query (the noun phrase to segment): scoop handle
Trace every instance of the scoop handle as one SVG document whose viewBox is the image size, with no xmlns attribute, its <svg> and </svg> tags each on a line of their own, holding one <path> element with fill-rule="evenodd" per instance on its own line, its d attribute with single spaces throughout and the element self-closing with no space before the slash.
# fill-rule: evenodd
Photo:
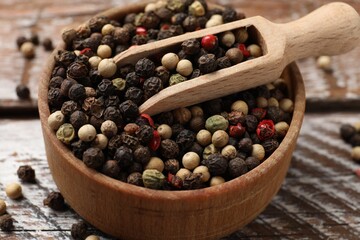
<svg viewBox="0 0 360 240">
<path fill-rule="evenodd" d="M 287 57 L 287 64 L 295 60 L 313 56 L 330 55 L 337 55 L 348 52 L 358 45 L 359 45 L 360 35 L 360 19 L 359 15 L 354 8 L 347 4 L 340 2 L 333 2 L 325 5 L 305 16 L 295 21 L 284 24 L 279 24 L 286 36 L 285 56 Z"/>
</svg>

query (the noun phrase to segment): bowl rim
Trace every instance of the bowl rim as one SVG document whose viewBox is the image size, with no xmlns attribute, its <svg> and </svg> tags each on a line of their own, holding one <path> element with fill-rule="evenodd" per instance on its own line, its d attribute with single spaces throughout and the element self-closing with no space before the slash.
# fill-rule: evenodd
<svg viewBox="0 0 360 240">
<path fill-rule="evenodd" d="M 55 65 L 54 57 L 59 50 L 64 50 L 66 46 L 62 43 L 57 46 L 49 57 L 45 65 L 40 78 L 38 96 L 38 107 L 42 128 L 43 134 L 48 136 L 52 144 L 58 148 L 63 155 L 62 159 L 72 166 L 78 173 L 104 187 L 130 195 L 139 196 L 144 199 L 174 201 L 180 200 L 195 201 L 229 193 L 234 191 L 243 189 L 259 179 L 277 164 L 281 162 L 287 150 L 295 140 L 296 142 L 303 120 L 305 109 L 305 88 L 303 80 L 299 70 L 295 62 L 288 65 L 286 69 L 290 68 L 300 81 L 294 83 L 294 79 L 290 81 L 292 86 L 288 86 L 293 94 L 294 108 L 292 119 L 287 133 L 277 149 L 258 166 L 245 174 L 222 184 L 195 190 L 156 190 L 137 186 L 120 181 L 109 177 L 93 169 L 87 167 L 81 160 L 76 158 L 67 146 L 59 141 L 54 133 L 47 124 L 47 120 L 50 113 L 47 97 L 49 80 L 50 80 L 52 71 Z M 117 14 L 124 6 L 116 7 L 96 15 L 112 15 Z M 145 2 L 133 4 L 132 8 L 145 5 L 149 1 Z"/>
</svg>

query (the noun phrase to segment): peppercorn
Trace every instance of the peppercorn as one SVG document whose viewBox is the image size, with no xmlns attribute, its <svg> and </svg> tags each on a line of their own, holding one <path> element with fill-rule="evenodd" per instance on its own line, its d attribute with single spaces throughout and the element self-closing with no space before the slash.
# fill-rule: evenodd
<svg viewBox="0 0 360 240">
<path fill-rule="evenodd" d="M 218 14 L 213 14 L 215 15 L 212 15 L 210 19 L 206 22 L 205 27 L 207 28 L 220 25 L 224 23 L 223 18 L 222 16 Z"/>
<path fill-rule="evenodd" d="M 69 120 L 71 124 L 74 129 L 78 129 L 82 127 L 84 125 L 88 123 L 88 116 L 82 111 L 76 110 L 78 111 L 74 111 L 70 116 L 70 120 Z"/>
<path fill-rule="evenodd" d="M 268 139 L 261 143 L 261 144 L 263 147 L 265 151 L 265 155 L 268 156 L 269 156 L 278 148 L 279 144 L 279 142 L 275 139 Z"/>
<path fill-rule="evenodd" d="M 67 78 L 73 79 L 78 81 L 84 78 L 88 75 L 89 71 L 89 70 L 86 65 L 80 62 L 76 61 L 72 63 L 71 63 L 68 68 L 67 73 Z"/>
<path fill-rule="evenodd" d="M 8 232 L 12 231 L 14 227 L 13 224 L 13 219 L 9 214 L 5 214 L 5 215 L 0 216 L 0 229 L 3 231 Z"/>
<path fill-rule="evenodd" d="M 352 160 L 356 162 L 360 162 L 360 146 L 356 146 L 355 148 L 354 146 L 351 152 L 351 156 Z"/>
<path fill-rule="evenodd" d="M 142 45 L 148 43 L 149 39 L 149 36 L 147 35 L 136 35 L 132 37 L 131 44 L 131 45 L 135 46 L 133 45 Z"/>
<path fill-rule="evenodd" d="M 221 150 L 221 154 L 227 159 L 232 159 L 236 157 L 237 153 L 236 148 L 232 145 L 228 145 L 226 146 Z"/>
<path fill-rule="evenodd" d="M 45 38 L 42 42 L 43 48 L 44 46 L 45 51 L 51 51 L 53 50 L 53 46 L 52 41 L 50 38 Z"/>
<path fill-rule="evenodd" d="M 222 15 L 224 22 L 224 23 L 233 22 L 231 21 L 236 21 L 237 19 L 237 13 L 234 9 L 230 7 L 226 7 L 223 11 Z"/>
<path fill-rule="evenodd" d="M 151 157 L 149 162 L 146 164 L 145 169 L 155 169 L 159 171 L 160 172 L 162 172 L 164 169 L 164 163 L 161 158 L 155 157 Z"/>
<path fill-rule="evenodd" d="M 61 125 L 65 122 L 65 118 L 64 114 L 61 113 L 61 111 L 55 111 L 54 113 L 50 114 L 50 116 L 48 118 L 48 124 L 51 129 L 55 131 L 57 131 Z"/>
<path fill-rule="evenodd" d="M 262 51 L 260 47 L 261 46 L 259 46 L 256 44 L 252 44 L 248 46 L 247 49 L 250 53 L 251 56 L 255 58 L 262 56 Z"/>
<path fill-rule="evenodd" d="M 141 58 L 135 65 L 135 72 L 141 77 L 147 78 L 152 77 L 155 73 L 155 66 L 154 62 L 147 58 Z"/>
<path fill-rule="evenodd" d="M 11 199 L 18 199 L 22 197 L 22 189 L 20 184 L 13 182 L 15 183 L 11 183 L 5 186 L 5 192 L 7 196 Z"/>
<path fill-rule="evenodd" d="M 342 124 L 340 128 L 340 134 L 343 140 L 345 140 L 347 142 L 356 134 L 356 130 L 354 126 L 350 124 Z"/>
<path fill-rule="evenodd" d="M 182 178 L 180 179 L 185 180 L 185 178 L 191 174 L 191 171 L 185 168 L 181 168 L 177 171 L 176 176 Z"/>
<path fill-rule="evenodd" d="M 125 146 L 120 146 L 116 151 L 114 157 L 114 158 L 117 162 L 120 167 L 121 168 L 125 168 L 130 166 L 133 162 L 133 151 L 129 148 Z"/>
<path fill-rule="evenodd" d="M 22 165 L 24 166 L 20 166 L 17 171 L 18 178 L 19 178 L 24 182 L 34 183 L 36 181 L 35 178 L 35 171 L 31 166 L 27 165 Z"/>
<path fill-rule="evenodd" d="M 99 149 L 103 150 L 107 147 L 108 143 L 108 137 L 103 134 L 97 134 L 94 140 L 92 141 L 91 145 L 92 147 L 101 148 Z"/>
<path fill-rule="evenodd" d="M 100 75 L 106 78 L 110 78 L 111 77 L 116 73 L 117 69 L 117 67 L 113 59 L 106 58 L 102 60 L 101 60 L 98 65 L 98 70 Z"/>
<path fill-rule="evenodd" d="M 61 193 L 59 192 L 50 192 L 48 196 L 43 200 L 43 204 L 46 206 L 50 207 L 52 209 L 57 211 L 61 211 L 65 209 L 66 207 L 66 205 L 63 197 Z"/>
<path fill-rule="evenodd" d="M 131 87 L 139 87 L 140 85 L 141 80 L 139 76 L 135 73 L 137 72 L 131 72 L 126 75 L 126 86 Z"/>
<path fill-rule="evenodd" d="M 70 144 L 70 142 L 74 139 L 75 135 L 75 131 L 74 127 L 70 124 L 69 123 L 65 123 L 61 125 L 57 131 L 56 134 L 57 139 L 58 139 L 65 144 Z"/>
<path fill-rule="evenodd" d="M 266 115 L 266 118 L 271 120 L 275 123 L 277 123 L 283 120 L 284 115 L 284 111 L 278 107 L 268 107 Z"/>
<path fill-rule="evenodd" d="M 81 222 L 75 223 L 71 226 L 71 236 L 75 239 L 80 239 L 78 240 L 84 239 L 89 235 L 88 230 L 88 225 L 83 221 L 79 221 Z"/>
<path fill-rule="evenodd" d="M 156 77 L 151 77 L 147 79 L 146 79 L 143 85 L 144 93 L 145 98 L 147 99 L 159 92 L 163 89 L 163 86 L 162 81 L 160 78 Z"/>
<path fill-rule="evenodd" d="M 96 136 L 96 129 L 90 124 L 86 124 L 82 126 L 81 126 L 78 131 L 78 135 L 79 139 L 86 142 L 90 142 L 94 140 Z"/>
<path fill-rule="evenodd" d="M 177 13 L 173 15 L 172 15 L 171 19 L 171 23 L 174 24 L 178 25 L 182 24 L 182 23 L 188 15 L 186 13 L 182 12 L 178 13 Z"/>
<path fill-rule="evenodd" d="M 256 129 L 258 125 L 258 121 L 256 117 L 253 115 L 246 115 L 245 118 L 245 126 L 247 131 L 250 132 L 254 132 Z"/>
<path fill-rule="evenodd" d="M 279 101 L 279 105 L 280 109 L 284 111 L 285 112 L 289 112 L 289 113 L 293 112 L 294 108 L 294 104 L 292 100 L 288 98 L 284 98 Z"/>
<path fill-rule="evenodd" d="M 194 55 L 199 53 L 201 45 L 199 41 L 196 39 L 189 39 L 182 42 L 181 47 L 185 54 L 190 55 Z"/>
<path fill-rule="evenodd" d="M 143 180 L 142 178 L 142 174 L 139 172 L 134 172 L 130 174 L 127 178 L 127 183 L 138 186 L 144 186 Z"/>
<path fill-rule="evenodd" d="M 139 114 L 139 110 L 137 105 L 132 101 L 131 100 L 127 100 L 125 101 L 119 105 L 119 108 L 121 113 L 123 117 L 123 119 L 125 119 L 128 121 L 132 119 L 136 119 L 136 118 Z"/>
<path fill-rule="evenodd" d="M 227 56 L 223 56 L 225 57 L 221 57 L 217 59 L 217 68 L 220 69 L 231 67 L 232 64 L 230 60 Z"/>
<path fill-rule="evenodd" d="M 179 146 L 180 150 L 183 151 L 191 147 L 195 139 L 194 133 L 192 131 L 185 129 L 181 131 L 180 131 L 178 135 L 176 137 L 176 142 Z"/>
<path fill-rule="evenodd" d="M 289 128 L 289 124 L 283 121 L 281 122 L 279 122 L 275 124 L 275 131 L 276 137 L 280 139 L 284 138 Z"/>
<path fill-rule="evenodd" d="M 142 174 L 143 183 L 146 188 L 156 189 L 160 189 L 163 187 L 165 179 L 165 176 L 159 171 L 155 169 L 146 169 Z"/>
<path fill-rule="evenodd" d="M 19 99 L 23 100 L 28 99 L 30 99 L 30 90 L 27 85 L 22 84 L 20 84 L 16 86 L 16 93 Z"/>
<path fill-rule="evenodd" d="M 150 149 L 147 147 L 141 146 L 141 145 L 135 149 L 133 153 L 134 161 L 141 164 L 146 164 L 150 161 L 151 155 Z"/>
<path fill-rule="evenodd" d="M 246 163 L 243 159 L 237 157 L 229 161 L 229 165 L 228 168 L 230 177 L 235 178 L 240 176 L 248 172 L 248 169 Z"/>
<path fill-rule="evenodd" d="M 117 162 L 118 161 L 112 160 L 107 160 L 102 167 L 101 172 L 107 176 L 113 178 L 117 179 L 120 173 L 120 168 Z"/>
<path fill-rule="evenodd" d="M 194 152 L 188 152 L 183 156 L 182 161 L 182 163 L 184 167 L 190 170 L 192 170 L 197 167 L 200 163 L 200 158 L 198 154 Z"/>
<path fill-rule="evenodd" d="M 88 236 L 87 236 L 85 240 L 100 240 L 100 238 L 98 236 L 94 235 L 90 235 Z"/>
<path fill-rule="evenodd" d="M 239 142 L 237 148 L 238 146 L 238 150 L 245 153 L 249 153 L 252 152 L 253 144 L 252 140 L 249 138 L 242 138 Z"/>
<path fill-rule="evenodd" d="M 28 59 L 31 59 L 35 57 L 35 47 L 33 43 L 31 42 L 25 42 L 21 45 L 20 50 L 21 52 L 24 57 Z"/>
<path fill-rule="evenodd" d="M 2 199 L 0 199 L 0 216 L 4 215 L 6 212 L 6 206 L 7 208 L 5 201 Z"/>
<path fill-rule="evenodd" d="M 272 137 L 275 133 L 275 129 L 274 124 L 272 120 L 262 120 L 258 125 L 256 131 L 257 134 L 260 140 L 263 141 Z"/>
<path fill-rule="evenodd" d="M 216 58 L 214 54 L 204 54 L 206 55 L 202 55 L 198 60 L 198 66 L 202 74 L 206 74 L 215 71 L 217 67 L 217 63 Z"/>
<path fill-rule="evenodd" d="M 353 135 L 349 140 L 349 142 L 353 147 L 360 146 L 360 133 L 357 133 Z"/>
<path fill-rule="evenodd" d="M 185 81 L 188 79 L 180 74 L 172 74 L 170 77 L 169 81 L 169 85 L 171 86 Z"/>
<path fill-rule="evenodd" d="M 170 139 L 166 139 L 162 141 L 161 140 L 160 148 L 160 152 L 161 156 L 167 159 L 174 158 L 175 158 L 178 156 L 179 152 L 179 148 L 178 144 L 174 141 Z"/>
<path fill-rule="evenodd" d="M 227 145 L 229 138 L 228 134 L 223 130 L 218 130 L 214 132 L 212 136 L 212 145 L 213 143 L 215 147 L 220 148 L 225 146 L 226 145 Z"/>
<path fill-rule="evenodd" d="M 163 86 L 166 87 L 168 85 L 170 77 L 170 73 L 168 69 L 167 68 L 163 66 L 160 66 L 155 69 L 155 76 L 161 79 L 162 81 Z"/>
<path fill-rule="evenodd" d="M 21 47 L 25 42 L 30 41 L 24 36 L 19 36 L 19 38 L 18 36 L 16 40 L 16 44 L 19 50 Z"/>
<path fill-rule="evenodd" d="M 228 166 L 228 162 L 226 158 L 219 153 L 213 153 L 215 154 L 210 154 L 207 158 L 205 162 L 205 164 L 208 168 L 211 175 L 215 176 L 225 174 L 226 171 Z"/>
<path fill-rule="evenodd" d="M 264 159 L 265 155 L 265 151 L 264 147 L 260 144 L 253 144 L 251 155 L 251 156 L 255 157 L 261 161 Z"/>
<path fill-rule="evenodd" d="M 213 115 L 206 120 L 205 124 L 205 128 L 211 132 L 213 133 L 218 130 L 224 130 L 224 131 L 228 128 L 229 124 L 228 120 L 223 117 L 224 116 L 218 115 Z"/>
<path fill-rule="evenodd" d="M 239 63 L 242 62 L 244 57 L 243 56 L 242 52 L 237 48 L 230 48 L 230 49 L 226 51 L 225 56 L 230 60 L 233 65 L 234 63 L 234 65 Z"/>
<path fill-rule="evenodd" d="M 174 159 L 169 159 L 164 162 L 164 171 L 172 174 L 176 174 L 179 170 L 180 168 L 180 164 L 178 160 Z"/>
<path fill-rule="evenodd" d="M 147 125 L 143 125 L 139 127 L 139 128 L 135 133 L 136 136 L 143 145 L 147 145 L 153 137 L 153 130 L 151 126 Z"/>
<path fill-rule="evenodd" d="M 141 104 L 143 100 L 143 96 L 144 94 L 142 90 L 136 87 L 129 87 L 125 93 L 125 98 L 126 100 L 130 100 L 134 102 L 135 104 L 139 105 Z"/>
<path fill-rule="evenodd" d="M 200 25 L 196 17 L 190 15 L 186 17 L 183 22 L 182 25 L 185 30 L 185 31 L 190 32 L 200 29 Z"/>
<path fill-rule="evenodd" d="M 86 94 L 84 86 L 80 84 L 74 83 L 70 88 L 68 94 L 68 96 L 71 100 L 78 101 L 82 100 L 86 98 Z"/>
<path fill-rule="evenodd" d="M 199 189 L 204 187 L 202 179 L 201 180 L 202 174 L 198 173 L 190 173 L 190 175 L 186 176 L 184 180 L 183 181 L 183 188 L 186 190 Z"/>
<path fill-rule="evenodd" d="M 162 139 L 167 139 L 171 138 L 172 134 L 172 130 L 170 126 L 166 124 L 161 124 L 157 129 L 157 130 L 159 134 Z"/>
<path fill-rule="evenodd" d="M 202 165 L 201 165 L 197 167 L 193 170 L 193 173 L 197 174 L 201 174 L 201 177 L 200 178 L 202 182 L 205 182 L 209 181 L 209 180 L 211 176 L 207 167 Z"/>
<path fill-rule="evenodd" d="M 121 136 L 121 140 L 124 146 L 126 146 L 133 150 L 135 150 L 138 146 L 140 144 L 138 139 L 135 137 L 125 133 L 123 133 L 119 136 Z"/>
<path fill-rule="evenodd" d="M 93 147 L 89 148 L 83 153 L 82 159 L 85 165 L 90 168 L 97 169 L 101 167 L 104 163 L 105 162 L 105 158 L 104 154 L 101 149 Z"/>
<path fill-rule="evenodd" d="M 242 27 L 238 29 L 234 32 L 235 37 L 235 41 L 238 43 L 245 43 L 248 39 L 249 35 L 246 27 Z"/>
</svg>

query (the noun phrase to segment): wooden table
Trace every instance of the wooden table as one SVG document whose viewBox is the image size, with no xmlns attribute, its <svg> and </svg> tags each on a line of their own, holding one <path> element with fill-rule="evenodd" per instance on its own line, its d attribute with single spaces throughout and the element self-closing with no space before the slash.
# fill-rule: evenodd
<svg viewBox="0 0 360 240">
<path fill-rule="evenodd" d="M 299 61 L 299 66 L 305 81 L 307 96 L 307 111 L 289 171 L 283 186 L 266 210 L 247 226 L 223 239 L 360 239 L 360 178 L 353 173 L 360 166 L 352 161 L 350 157 L 351 147 L 343 142 L 339 136 L 339 126 L 343 123 L 353 123 L 360 120 L 360 70 L 358 62 L 360 55 L 360 48 L 345 55 L 333 57 L 333 73 L 328 73 L 316 68 L 314 57 Z M 6 200 L 9 212 L 15 220 L 15 231 L 8 234 L 0 231 L 0 239 L 69 239 L 71 225 L 81 219 L 74 211 L 56 212 L 44 206 L 42 202 L 49 192 L 57 189 L 53 182 L 47 165 L 40 124 L 36 116 L 36 108 L 37 80 L 48 54 L 39 46 L 36 51 L 37 57 L 31 61 L 24 60 L 16 49 L 15 42 L 17 35 L 30 35 L 31 30 L 39 34 L 40 38 L 51 37 L 56 45 L 60 40 L 59 32 L 64 26 L 84 21 L 96 12 L 114 5 L 127 4 L 134 1 L 113 0 L 107 2 L 99 0 L 64 0 L 60 1 L 42 0 L 1 0 L 0 5 L 0 52 L 2 57 L 0 61 L 0 132 L 2 136 L 0 140 L 0 197 Z M 285 22 L 299 17 L 329 1 L 291 0 L 248 1 L 244 0 L 234 1 L 219 0 L 214 3 L 231 4 L 249 16 L 260 14 L 276 22 Z M 19 165 L 30 164 L 37 172 L 37 184 L 23 184 L 24 199 L 16 201 L 5 198 L 4 187 L 7 183 L 18 181 L 16 171 Z M 31 89 L 32 101 L 18 101 L 15 92 L 15 87 L 20 82 L 27 83 Z M 360 2 L 356 0 L 346 0 L 353 6 L 360 12 Z M 111 238 L 93 228 L 94 233 L 107 239 Z"/>
</svg>

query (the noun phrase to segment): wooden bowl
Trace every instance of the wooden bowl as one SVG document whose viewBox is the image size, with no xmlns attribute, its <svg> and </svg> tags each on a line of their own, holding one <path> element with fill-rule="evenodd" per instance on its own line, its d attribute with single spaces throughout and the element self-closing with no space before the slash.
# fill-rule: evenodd
<svg viewBox="0 0 360 240">
<path fill-rule="evenodd" d="M 43 73 L 40 82 L 38 104 L 48 163 L 54 180 L 65 199 L 77 213 L 94 226 L 111 235 L 124 239 L 145 239 L 149 240 L 174 239 L 217 239 L 240 229 L 262 212 L 280 188 L 288 169 L 303 119 L 305 107 L 305 93 L 303 81 L 295 62 L 287 66 L 282 76 L 288 83 L 291 95 L 295 103 L 293 117 L 287 134 L 275 152 L 259 166 L 242 176 L 220 185 L 199 190 L 181 191 L 165 191 L 142 188 L 115 180 L 85 166 L 82 161 L 75 158 L 70 150 L 57 139 L 54 133 L 47 124 L 47 120 L 50 113 L 47 100 L 48 84 L 54 64 L 53 56 L 51 56 Z M 117 20 L 129 12 L 138 12 L 144 8 L 144 3 L 124 7 L 114 8 L 101 14 Z"/>
</svg>

